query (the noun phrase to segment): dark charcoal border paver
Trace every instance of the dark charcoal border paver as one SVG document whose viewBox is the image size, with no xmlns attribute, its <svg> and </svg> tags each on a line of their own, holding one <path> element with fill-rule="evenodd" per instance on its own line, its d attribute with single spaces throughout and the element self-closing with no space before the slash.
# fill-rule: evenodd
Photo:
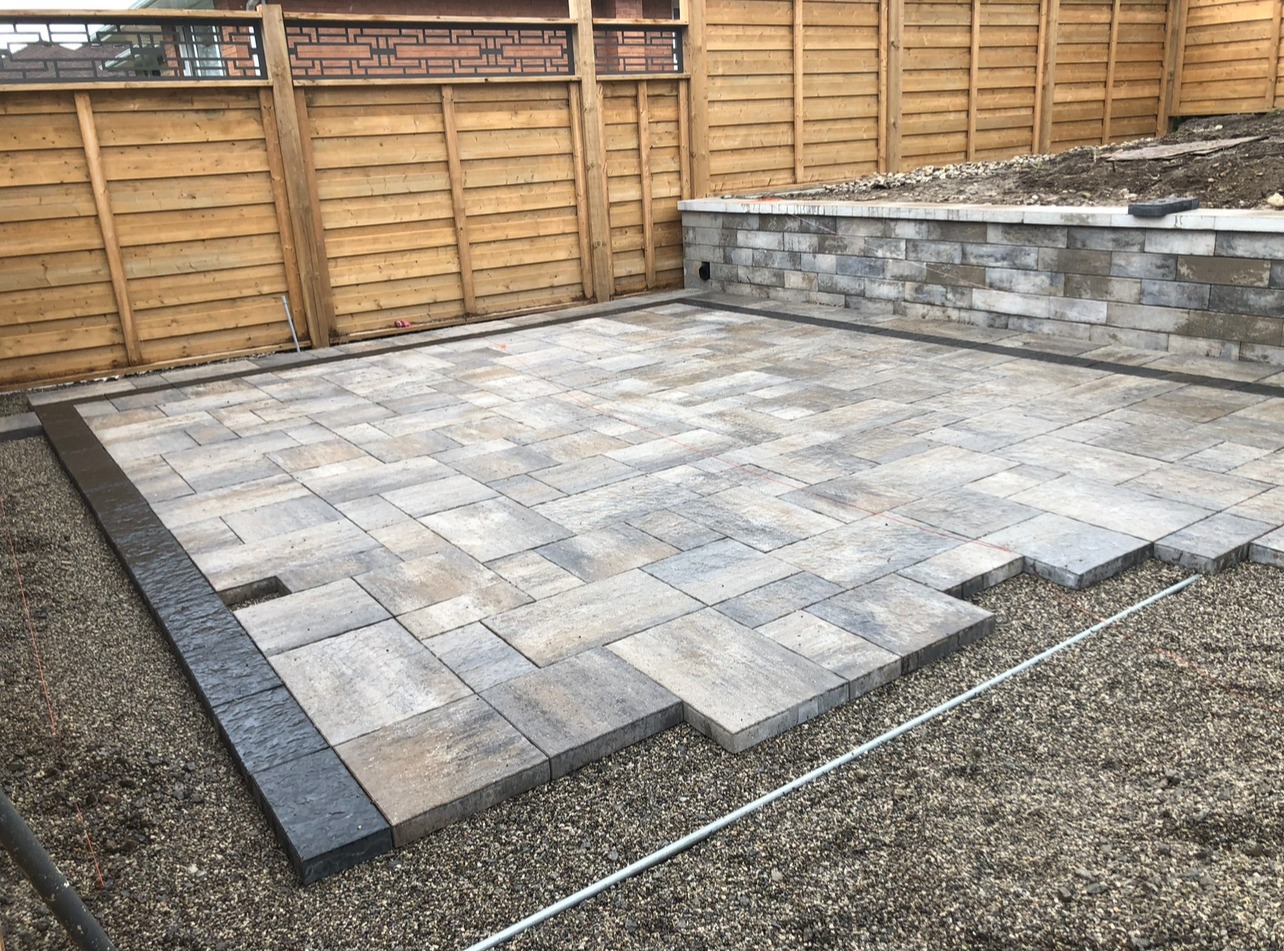
<svg viewBox="0 0 1284 951">
<path fill-rule="evenodd" d="M 274 827 L 304 885 L 388 851 L 394 846 L 390 826 L 341 761 L 326 745 L 250 637 L 83 420 L 72 401 L 42 405 L 36 411 L 50 441 L 173 648 L 195 690 Z"/>
</svg>

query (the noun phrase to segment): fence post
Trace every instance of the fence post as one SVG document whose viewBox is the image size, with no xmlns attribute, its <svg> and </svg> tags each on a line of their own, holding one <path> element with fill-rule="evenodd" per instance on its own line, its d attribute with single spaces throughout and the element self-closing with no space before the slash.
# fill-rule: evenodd
<svg viewBox="0 0 1284 951">
<path fill-rule="evenodd" d="M 968 107 L 966 141 L 966 157 L 969 162 L 975 160 L 976 150 L 978 99 L 981 41 L 981 0 L 972 0 L 970 23 L 969 86 L 968 93 Z"/>
<path fill-rule="evenodd" d="M 1059 26 L 1059 0 L 1043 0 L 1039 28 L 1038 58 L 1035 97 L 1034 150 L 1037 154 L 1051 152 L 1055 97 L 1057 49 Z"/>
<path fill-rule="evenodd" d="M 681 0 L 681 8 L 687 23 L 683 60 L 684 66 L 689 72 L 688 94 L 690 98 L 689 113 L 689 135 L 683 142 L 690 152 L 691 194 L 683 196 L 689 198 L 703 198 L 709 194 L 710 186 L 709 151 L 709 95 L 705 33 L 706 17 L 705 0 Z"/>
<path fill-rule="evenodd" d="M 329 346 L 334 323 L 333 302 L 326 259 L 321 250 L 321 236 L 317 231 L 309 179 L 310 173 L 293 83 L 282 10 L 279 5 L 264 5 L 259 8 L 261 16 L 261 36 L 265 62 L 272 91 L 273 110 L 293 228 L 310 342 L 314 348 Z"/>
<path fill-rule="evenodd" d="M 1167 134 L 1169 121 L 1175 107 L 1179 103 L 1182 67 L 1184 61 L 1186 0 L 1168 0 L 1163 67 L 1158 108 L 1156 135 L 1161 136 Z"/>
<path fill-rule="evenodd" d="M 614 278 L 611 254 L 611 234 L 605 148 L 605 133 L 601 105 L 601 92 L 597 77 L 591 0 L 570 0 L 571 17 L 576 21 L 573 36 L 575 67 L 581 90 L 581 120 L 583 125 L 590 254 L 595 299 L 600 302 L 610 300 L 614 290 Z"/>
<path fill-rule="evenodd" d="M 115 228 L 114 217 L 102 163 L 100 146 L 89 93 L 77 91 L 74 95 L 75 106 L 101 234 L 128 363 L 132 366 L 139 365 L 142 361 L 137 330 L 134 320 L 118 235 Z"/>
<path fill-rule="evenodd" d="M 883 172 L 898 172 L 901 165 L 901 128 L 904 0 L 886 0 L 880 7 L 879 54 L 879 131 L 878 154 L 879 170 Z"/>
<path fill-rule="evenodd" d="M 795 183 L 802 183 L 805 179 L 805 126 L 804 63 L 805 48 L 804 39 L 804 0 L 793 0 L 792 38 L 793 42 L 793 79 L 794 171 Z"/>
<path fill-rule="evenodd" d="M 1268 83 L 1265 100 L 1265 109 L 1269 111 L 1276 108 L 1277 98 L 1276 93 L 1279 77 L 1279 71 L 1281 54 L 1282 24 L 1284 17 L 1284 0 L 1276 0 L 1274 8 L 1267 78 Z"/>
</svg>

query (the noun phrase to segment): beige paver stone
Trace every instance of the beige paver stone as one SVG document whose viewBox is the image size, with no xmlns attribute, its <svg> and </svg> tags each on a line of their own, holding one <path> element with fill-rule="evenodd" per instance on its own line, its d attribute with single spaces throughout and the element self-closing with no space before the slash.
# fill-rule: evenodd
<svg viewBox="0 0 1284 951">
<path fill-rule="evenodd" d="M 468 687 L 396 621 L 388 620 L 272 656 L 271 663 L 315 725 L 331 744 L 337 745 L 387 725 L 472 694 Z"/>
<path fill-rule="evenodd" d="M 336 747 L 339 755 L 393 827 L 394 842 L 401 846 L 438 829 L 550 780 L 548 758 L 482 699 L 471 696 L 395 723 Z"/>
<path fill-rule="evenodd" d="M 736 753 L 828 710 L 847 696 L 847 681 L 763 635 L 708 609 L 661 625 L 610 645 L 610 650 L 683 700 L 686 721 L 727 749 Z"/>
</svg>

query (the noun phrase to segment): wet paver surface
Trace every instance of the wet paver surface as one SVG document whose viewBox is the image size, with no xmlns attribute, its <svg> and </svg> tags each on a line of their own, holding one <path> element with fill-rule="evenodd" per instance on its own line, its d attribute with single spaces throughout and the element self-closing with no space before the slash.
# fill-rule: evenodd
<svg viewBox="0 0 1284 951">
<path fill-rule="evenodd" d="M 250 771 L 336 755 L 402 843 L 685 720 L 731 751 L 743 750 L 986 634 L 993 618 L 961 597 L 1028 569 L 1071 587 L 1090 584 L 1153 555 L 1207 572 L 1245 558 L 1284 563 L 1284 397 L 1273 368 L 1089 345 L 979 328 L 896 321 L 856 324 L 840 312 L 794 307 L 765 314 L 721 300 L 667 300 L 553 325 L 500 324 L 481 336 L 423 335 L 425 344 L 275 368 L 246 364 L 239 375 L 81 401 L 78 412 L 214 591 L 221 593 L 275 677 L 225 711 L 234 743 L 240 721 L 305 716 L 321 739 L 293 749 L 263 728 L 237 754 Z"/>
</svg>

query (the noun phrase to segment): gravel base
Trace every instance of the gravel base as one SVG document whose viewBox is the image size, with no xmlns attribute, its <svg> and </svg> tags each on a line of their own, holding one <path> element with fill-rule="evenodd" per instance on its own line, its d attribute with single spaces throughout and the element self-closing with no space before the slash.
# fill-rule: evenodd
<svg viewBox="0 0 1284 951">
<path fill-rule="evenodd" d="M 741 823 L 709 842 L 519 938 L 513 948 L 782 948 L 848 946 L 879 948 L 1284 948 L 1284 765 L 1278 733 L 1284 706 L 1284 583 L 1273 569 L 1245 566 L 1204 581 Z M 737 757 L 682 726 L 336 878 L 302 890 L 152 622 L 42 438 L 0 444 L 0 481 L 59 732 L 54 741 L 16 588 L 4 518 L 0 529 L 0 781 L 120 948 L 458 948 L 487 935 L 1180 578 L 1182 571 L 1153 562 L 1082 593 L 1022 576 L 975 599 L 1000 617 L 995 635 L 943 661 Z M 6 859 L 0 856 L 0 910 L 7 950 L 70 946 Z M 98 886 L 76 807 L 82 811 L 106 880 Z"/>
<path fill-rule="evenodd" d="M 9 393 L 0 393 L 0 417 L 15 415 L 29 411 L 29 406 L 26 394 L 22 392 L 13 392 Z"/>
</svg>

